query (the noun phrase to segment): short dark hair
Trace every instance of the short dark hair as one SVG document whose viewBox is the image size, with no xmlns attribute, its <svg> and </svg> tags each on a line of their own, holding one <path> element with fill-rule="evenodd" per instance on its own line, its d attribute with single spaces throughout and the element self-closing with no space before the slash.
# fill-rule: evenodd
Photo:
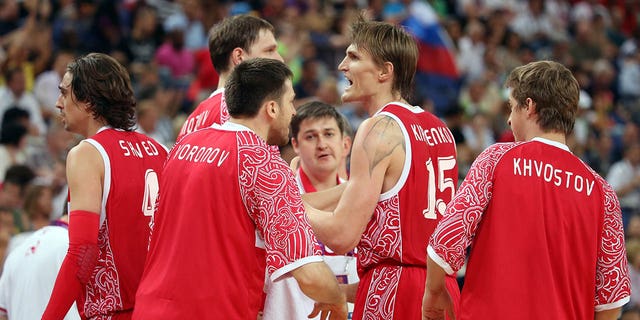
<svg viewBox="0 0 640 320">
<path fill-rule="evenodd" d="M 6 84 L 7 83 L 11 82 L 11 81 L 15 75 L 20 73 L 24 73 L 24 71 L 22 68 L 22 67 L 17 66 L 13 66 L 4 70 L 3 75 L 5 79 Z"/>
<path fill-rule="evenodd" d="M 90 111 L 95 119 L 102 119 L 112 127 L 128 131 L 132 131 L 135 125 L 135 110 L 136 102 L 130 80 L 129 74 L 125 68 L 113 58 L 105 54 L 99 53 L 90 53 L 75 60 L 68 65 L 67 70 L 72 76 L 71 89 L 78 101 L 88 103 Z"/>
<path fill-rule="evenodd" d="M 243 62 L 236 66 L 226 82 L 224 95 L 230 116 L 247 118 L 255 116 L 264 101 L 271 99 L 280 101 L 285 92 L 285 81 L 291 79 L 292 73 L 284 63 L 277 60 L 265 58 L 255 58 Z"/>
<path fill-rule="evenodd" d="M 537 122 L 541 129 L 546 132 L 553 131 L 562 132 L 567 135 L 572 132 L 578 107 L 580 89 L 579 84 L 569 69 L 557 62 L 551 61 L 537 61 L 515 68 L 510 74 L 505 82 L 505 86 L 511 89 L 511 95 L 515 100 L 518 108 L 524 108 L 526 99 L 531 98 L 536 104 Z"/>
<path fill-rule="evenodd" d="M 25 188 L 33 181 L 36 176 L 34 170 L 30 167 L 26 165 L 14 164 L 9 167 L 6 171 L 5 175 L 4 184 L 12 184 L 16 185 L 20 187 L 21 193 L 24 192 Z"/>
<path fill-rule="evenodd" d="M 14 146 L 18 146 L 23 137 L 27 135 L 28 131 L 26 127 L 22 124 L 18 122 L 11 122 L 3 125 L 0 131 L 0 144 Z"/>
<path fill-rule="evenodd" d="M 211 28 L 209 34 L 209 50 L 212 63 L 216 71 L 220 73 L 229 71 L 229 60 L 231 52 L 236 48 L 241 48 L 247 52 L 249 48 L 257 39 L 261 30 L 266 30 L 275 33 L 274 28 L 269 22 L 261 18 L 250 15 L 236 15 L 224 19 Z"/>
<path fill-rule="evenodd" d="M 345 117 L 333 106 L 320 101 L 311 101 L 302 105 L 296 109 L 296 114 L 292 117 L 291 124 L 291 136 L 296 139 L 300 129 L 300 125 L 304 120 L 309 119 L 331 118 L 335 120 L 340 131 L 343 136 L 350 135 L 351 129 Z"/>
<path fill-rule="evenodd" d="M 6 110 L 2 117 L 2 123 L 1 125 L 3 126 L 9 123 L 20 122 L 25 121 L 29 121 L 30 117 L 30 113 L 26 110 L 20 108 L 14 105 Z"/>
</svg>

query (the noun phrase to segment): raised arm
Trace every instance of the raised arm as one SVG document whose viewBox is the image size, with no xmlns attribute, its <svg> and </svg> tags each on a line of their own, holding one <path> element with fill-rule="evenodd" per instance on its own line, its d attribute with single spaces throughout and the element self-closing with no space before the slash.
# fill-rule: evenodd
<svg viewBox="0 0 640 320">
<path fill-rule="evenodd" d="M 345 253 L 353 249 L 358 243 L 369 221 L 373 214 L 380 195 L 386 186 L 396 182 L 387 174 L 393 163 L 403 163 L 405 154 L 404 145 L 404 140 L 401 130 L 396 122 L 388 116 L 380 115 L 369 119 L 362 123 L 356 135 L 351 157 L 351 176 L 342 196 L 335 210 L 331 215 L 309 208 L 308 215 L 312 226 L 319 240 L 339 254 Z"/>
</svg>

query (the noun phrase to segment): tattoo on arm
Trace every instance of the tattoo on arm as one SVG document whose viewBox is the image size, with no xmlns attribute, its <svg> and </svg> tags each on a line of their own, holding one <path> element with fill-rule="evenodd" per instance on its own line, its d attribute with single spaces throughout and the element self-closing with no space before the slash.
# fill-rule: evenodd
<svg viewBox="0 0 640 320">
<path fill-rule="evenodd" d="M 374 168 L 383 160 L 391 155 L 396 148 L 400 147 L 406 152 L 402 135 L 398 136 L 398 130 L 392 130 L 399 125 L 390 117 L 386 116 L 382 116 L 377 119 L 372 119 L 376 122 L 371 127 L 371 129 L 367 132 L 363 142 L 363 147 L 369 162 L 369 174 L 371 175 Z"/>
</svg>

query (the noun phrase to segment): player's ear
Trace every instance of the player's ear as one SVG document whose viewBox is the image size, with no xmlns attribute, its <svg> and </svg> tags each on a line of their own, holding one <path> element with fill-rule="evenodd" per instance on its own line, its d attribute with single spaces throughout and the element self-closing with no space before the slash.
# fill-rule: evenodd
<svg viewBox="0 0 640 320">
<path fill-rule="evenodd" d="M 352 139 L 351 136 L 347 135 L 344 135 L 342 141 L 343 139 L 342 143 L 344 150 L 344 155 L 349 155 L 351 150 L 352 143 Z"/>
<path fill-rule="evenodd" d="M 272 120 L 277 118 L 280 111 L 279 109 L 279 105 L 273 100 L 269 100 L 263 103 L 263 105 L 264 111 L 269 119 L 273 119 Z"/>
<path fill-rule="evenodd" d="M 532 116 L 537 113 L 537 104 L 530 98 L 526 98 L 525 101 L 525 110 L 528 116 Z"/>
<path fill-rule="evenodd" d="M 230 59 L 232 64 L 234 67 L 241 63 L 244 59 L 243 54 L 244 52 L 242 48 L 238 47 L 237 47 L 233 49 L 230 55 Z"/>
<path fill-rule="evenodd" d="M 298 154 L 299 154 L 298 147 L 298 142 L 296 138 L 297 137 L 291 137 L 291 144 L 295 153 Z"/>
<path fill-rule="evenodd" d="M 384 62 L 382 67 L 379 72 L 378 79 L 382 82 L 387 81 L 392 77 L 394 69 L 394 67 L 392 63 L 387 61 L 388 62 Z"/>
</svg>

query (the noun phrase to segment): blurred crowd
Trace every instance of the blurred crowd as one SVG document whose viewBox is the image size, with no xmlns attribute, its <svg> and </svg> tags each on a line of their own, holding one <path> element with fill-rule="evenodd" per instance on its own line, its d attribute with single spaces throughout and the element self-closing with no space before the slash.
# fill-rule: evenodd
<svg viewBox="0 0 640 320">
<path fill-rule="evenodd" d="M 275 26 L 281 54 L 294 73 L 294 86 L 298 105 L 311 100 L 318 100 L 337 106 L 355 129 L 369 115 L 357 105 L 343 105 L 339 99 L 346 80 L 337 69 L 349 41 L 347 28 L 351 18 L 364 9 L 372 19 L 401 23 L 411 14 L 410 8 L 416 1 L 428 5 L 436 14 L 441 33 L 455 62 L 458 76 L 446 91 L 456 93 L 443 102 L 430 99 L 419 86 L 429 85 L 417 78 L 413 103 L 433 112 L 445 120 L 456 137 L 461 179 L 477 155 L 492 143 L 513 140 L 507 121 L 510 112 L 502 82 L 514 67 L 536 60 L 546 59 L 561 62 L 573 71 L 582 88 L 577 119 L 569 143 L 571 150 L 609 181 L 620 197 L 626 229 L 629 260 L 634 284 L 631 306 L 640 305 L 640 47 L 640 0 L 396 0 L 250 0 L 244 1 L 180 0 L 0 0 L 0 230 L 0 249 L 5 252 L 27 234 L 60 217 L 64 213 L 67 194 L 65 178 L 65 156 L 70 147 L 78 143 L 78 137 L 66 132 L 56 116 L 56 103 L 59 93 L 58 85 L 68 62 L 80 55 L 90 52 L 106 52 L 128 67 L 138 102 L 138 129 L 170 147 L 185 118 L 193 108 L 215 90 L 218 80 L 209 58 L 208 29 L 227 15 L 250 13 L 264 17 Z M 629 319 L 640 319 L 640 312 L 629 306 L 625 316 Z"/>
</svg>

